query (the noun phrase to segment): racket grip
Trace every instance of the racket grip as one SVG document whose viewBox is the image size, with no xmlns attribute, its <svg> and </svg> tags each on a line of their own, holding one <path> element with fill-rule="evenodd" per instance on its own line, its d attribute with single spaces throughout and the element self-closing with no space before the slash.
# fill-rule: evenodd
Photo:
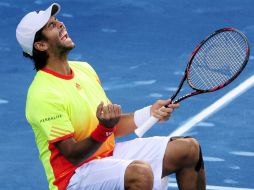
<svg viewBox="0 0 254 190">
<path fill-rule="evenodd" d="M 142 137 L 153 125 L 157 123 L 159 119 L 152 116 L 151 116 L 147 121 L 135 130 L 135 134 L 139 137 Z"/>
</svg>

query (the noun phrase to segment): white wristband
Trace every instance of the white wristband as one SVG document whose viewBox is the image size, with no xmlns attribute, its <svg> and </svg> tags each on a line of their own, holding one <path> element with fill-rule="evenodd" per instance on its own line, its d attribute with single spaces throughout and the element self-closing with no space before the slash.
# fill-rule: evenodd
<svg viewBox="0 0 254 190">
<path fill-rule="evenodd" d="M 139 127 L 149 119 L 151 115 L 150 113 L 151 111 L 151 106 L 152 105 L 148 106 L 134 112 L 134 121 L 138 129 L 138 127 Z"/>
</svg>

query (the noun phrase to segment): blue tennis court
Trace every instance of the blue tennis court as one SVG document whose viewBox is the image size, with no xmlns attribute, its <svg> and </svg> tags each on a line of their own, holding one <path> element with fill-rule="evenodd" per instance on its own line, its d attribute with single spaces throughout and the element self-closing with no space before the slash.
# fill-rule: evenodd
<svg viewBox="0 0 254 190">
<path fill-rule="evenodd" d="M 219 28 L 230 27 L 239 29 L 248 37 L 251 47 L 251 53 L 249 62 L 242 74 L 231 84 L 225 88 L 215 93 L 196 96 L 181 103 L 181 108 L 175 111 L 171 120 L 166 123 L 155 125 L 145 136 L 166 135 L 178 134 L 183 135 L 192 135 L 199 140 L 203 148 L 207 179 L 207 189 L 218 190 L 254 190 L 254 131 L 253 127 L 254 119 L 254 98 L 254 56 L 252 52 L 252 44 L 254 44 L 254 0 L 180 0 L 176 1 L 160 0 L 106 0 L 58 0 L 62 8 L 58 18 L 64 22 L 76 46 L 70 55 L 70 59 L 87 61 L 94 67 L 101 79 L 102 84 L 107 94 L 113 102 L 122 105 L 123 112 L 131 112 L 152 103 L 158 99 L 166 99 L 174 92 L 184 71 L 189 56 L 197 44 L 206 36 Z M 32 64 L 22 56 L 22 52 L 16 41 L 15 34 L 16 27 L 21 18 L 29 11 L 47 8 L 53 2 L 48 0 L 37 0 L 33 1 L 25 0 L 1 0 L 0 5 L 1 24 L 0 37 L 1 68 L 0 73 L 1 84 L 0 89 L 0 183 L 0 190 L 43 190 L 48 189 L 46 177 L 38 155 L 33 132 L 25 117 L 25 105 L 27 89 L 35 73 Z M 169 189 L 177 189 L 175 177 L 171 176 L 169 185 Z M 119 141 L 135 138 L 134 134 L 118 140 Z M 199 119 L 199 122 L 190 123 Z M 213 111 L 215 104 L 217 108 Z"/>
</svg>

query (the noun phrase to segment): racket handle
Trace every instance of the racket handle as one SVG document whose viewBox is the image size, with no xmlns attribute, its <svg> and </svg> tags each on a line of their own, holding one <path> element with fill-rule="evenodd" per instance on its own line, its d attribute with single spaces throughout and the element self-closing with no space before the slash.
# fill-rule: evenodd
<svg viewBox="0 0 254 190">
<path fill-rule="evenodd" d="M 135 130 L 135 132 L 138 137 L 142 137 L 151 127 L 159 121 L 159 119 L 152 116 L 151 116 L 147 121 Z"/>
</svg>

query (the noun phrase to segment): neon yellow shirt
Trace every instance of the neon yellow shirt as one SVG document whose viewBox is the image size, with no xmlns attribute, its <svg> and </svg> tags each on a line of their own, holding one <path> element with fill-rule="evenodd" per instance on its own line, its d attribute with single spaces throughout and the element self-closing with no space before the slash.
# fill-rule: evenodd
<svg viewBox="0 0 254 190">
<path fill-rule="evenodd" d="M 38 71 L 28 91 L 26 107 L 26 116 L 28 121 L 32 127 L 35 135 L 35 139 L 39 150 L 41 160 L 45 170 L 49 184 L 50 190 L 64 190 L 68 184 L 71 177 L 77 167 L 63 157 L 54 145 L 55 142 L 68 138 L 73 137 L 77 142 L 89 136 L 93 130 L 97 127 L 98 123 L 96 116 L 96 111 L 97 107 L 101 101 L 109 102 L 101 85 L 98 76 L 90 65 L 84 62 L 74 62 L 68 61 L 72 71 L 72 74 L 68 76 L 64 76 L 47 69 L 43 69 Z M 115 144 L 114 135 L 111 135 L 103 144 L 96 153 L 89 158 L 84 163 L 94 159 L 111 155 Z"/>
</svg>

